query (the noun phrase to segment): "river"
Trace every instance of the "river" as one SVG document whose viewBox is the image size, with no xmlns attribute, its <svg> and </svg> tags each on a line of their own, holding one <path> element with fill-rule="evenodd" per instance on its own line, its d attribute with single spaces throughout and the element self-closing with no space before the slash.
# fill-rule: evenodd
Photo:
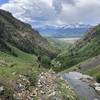
<svg viewBox="0 0 100 100">
<path fill-rule="evenodd" d="M 89 87 L 89 83 L 85 82 L 84 82 L 81 80 L 79 79 L 83 77 L 83 74 L 82 74 L 78 72 L 68 72 L 70 73 L 65 73 L 61 75 L 65 81 L 66 80 L 67 80 L 69 84 L 75 91 L 79 96 L 80 100 L 100 100 L 100 95 L 96 93 L 96 92 L 90 85 Z"/>
</svg>

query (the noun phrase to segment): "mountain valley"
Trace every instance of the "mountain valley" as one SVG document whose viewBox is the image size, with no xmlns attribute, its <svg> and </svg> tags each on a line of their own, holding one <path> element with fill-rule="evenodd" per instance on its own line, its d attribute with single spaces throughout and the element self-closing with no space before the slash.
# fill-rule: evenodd
<svg viewBox="0 0 100 100">
<path fill-rule="evenodd" d="M 38 32 L 37 29 L 32 28 L 32 26 L 17 19 L 9 12 L 0 9 L 0 100 L 91 100 L 91 98 L 99 100 L 100 94 L 99 86 L 100 85 L 100 27 L 99 23 L 98 25 L 94 27 L 89 25 L 85 25 L 81 24 L 76 26 L 74 25 L 66 26 L 58 28 L 56 28 L 56 29 L 55 35 L 52 31 L 52 29 L 46 31 L 42 30 L 43 31 L 45 31 L 46 35 L 42 35 L 44 34 Z M 83 99 L 80 99 L 81 94 L 79 95 L 77 91 L 77 85 L 81 85 L 82 87 L 83 88 L 78 91 L 83 91 L 85 87 L 89 91 L 94 94 L 92 95 L 94 96 L 86 96 L 90 99 L 84 98 L 85 96 L 84 94 Z M 99 84 L 96 88 L 93 86 L 95 83 Z M 64 40 L 63 37 L 68 39 L 72 37 L 72 39 L 68 40 Z M 80 76 L 81 74 L 81 78 L 75 80 L 75 76 L 76 78 Z M 69 31 L 68 34 L 65 34 L 65 31 Z M 74 80 L 77 84 L 72 84 Z M 47 31 L 51 33 L 49 35 Z M 94 91 L 96 90 L 97 87 L 98 91 Z M 56 32 L 59 33 L 60 34 L 56 34 Z M 75 88 L 72 86 L 75 85 Z M 75 74 L 74 76 L 73 78 L 73 74 Z M 93 95 L 96 94 L 96 96 Z M 84 35 L 82 34 L 85 33 Z"/>
</svg>

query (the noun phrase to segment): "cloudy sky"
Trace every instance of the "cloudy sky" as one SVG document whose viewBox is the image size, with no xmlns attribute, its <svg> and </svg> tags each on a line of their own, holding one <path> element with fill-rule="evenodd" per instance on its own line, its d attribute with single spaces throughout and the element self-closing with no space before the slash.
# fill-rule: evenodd
<svg viewBox="0 0 100 100">
<path fill-rule="evenodd" d="M 41 27 L 47 25 L 56 26 L 60 26 L 66 24 L 84 23 L 85 24 L 96 24 L 100 23 L 100 0 L 0 0 L 0 9 L 3 9 L 12 12 L 13 15 L 18 18 L 33 25 L 33 27 Z"/>
</svg>

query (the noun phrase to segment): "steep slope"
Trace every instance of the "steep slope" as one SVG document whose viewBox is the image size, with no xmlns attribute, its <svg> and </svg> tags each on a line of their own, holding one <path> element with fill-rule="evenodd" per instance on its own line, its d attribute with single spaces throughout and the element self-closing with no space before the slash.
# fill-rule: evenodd
<svg viewBox="0 0 100 100">
<path fill-rule="evenodd" d="M 64 69 L 68 67 L 70 67 L 79 63 L 82 61 L 87 60 L 89 58 L 94 57 L 100 54 L 100 25 L 97 25 L 97 26 L 91 29 L 89 29 L 91 30 L 87 32 L 81 39 L 76 42 L 74 46 L 70 49 L 69 50 L 69 51 L 63 54 L 60 54 L 57 58 L 57 59 L 62 65 L 63 66 L 62 69 Z"/>
<path fill-rule="evenodd" d="M 28 76 L 26 77 L 30 79 L 29 80 L 33 86 L 35 84 L 37 76 L 40 72 L 39 69 L 42 71 L 42 68 L 39 68 L 38 67 L 37 59 L 35 55 L 33 55 L 26 53 L 22 51 L 17 48 L 10 45 L 9 45 L 10 47 L 17 56 L 13 55 L 3 52 L 0 51 L 0 90 L 1 88 L 0 93 L 0 99 L 3 100 L 17 100 L 13 98 L 13 95 L 15 92 L 13 85 L 15 85 L 14 81 L 16 81 L 16 79 L 18 76 L 19 75 L 23 75 Z M 12 81 L 14 82 L 11 82 Z"/>
<path fill-rule="evenodd" d="M 59 81 L 56 77 L 55 74 L 53 75 L 54 72 L 47 72 L 47 69 L 45 69 L 41 66 L 40 68 L 37 60 L 37 56 L 35 55 L 41 55 L 42 57 L 45 55 L 51 57 L 51 58 L 55 56 L 56 52 L 55 48 L 52 47 L 46 39 L 40 36 L 38 32 L 31 28 L 31 26 L 20 21 L 16 19 L 9 13 L 2 10 L 0 10 L 0 100 L 33 100 L 31 99 L 38 100 L 43 99 L 43 100 L 47 98 L 47 100 L 51 100 L 53 98 L 67 98 L 70 100 L 77 100 L 77 97 L 73 90 L 64 82 Z M 42 98 L 43 96 L 44 98 L 44 99 Z M 41 87 L 42 84 L 42 89 Z M 64 93 L 63 91 L 64 89 Z M 67 96 L 66 94 L 67 92 Z"/>
<path fill-rule="evenodd" d="M 89 70 L 93 70 L 95 68 L 100 65 L 100 55 L 97 56 L 92 58 L 90 58 L 87 60 L 82 62 L 77 65 L 74 66 L 76 67 L 82 72 L 88 72 Z M 100 73 L 100 70 L 99 71 Z"/>
<path fill-rule="evenodd" d="M 39 33 L 37 33 L 39 32 L 33 29 L 32 28 L 29 24 L 24 23 L 18 20 L 11 15 L 12 14 L 3 10 L 0 10 L 0 46 L 3 46 L 2 47 L 2 48 L 0 47 L 1 52 L 2 51 L 7 50 L 7 46 L 6 43 L 8 43 L 18 48 L 23 51 L 30 53 L 33 53 L 37 55 L 50 55 L 48 56 L 53 57 L 56 53 L 56 51 L 49 43 L 45 38 L 41 37 Z M 10 51 L 10 48 L 8 48 L 8 51 Z"/>
</svg>

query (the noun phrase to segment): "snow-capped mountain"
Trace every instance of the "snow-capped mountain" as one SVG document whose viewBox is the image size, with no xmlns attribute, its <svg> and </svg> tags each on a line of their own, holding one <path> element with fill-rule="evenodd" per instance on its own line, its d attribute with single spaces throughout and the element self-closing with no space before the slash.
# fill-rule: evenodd
<svg viewBox="0 0 100 100">
<path fill-rule="evenodd" d="M 87 24 L 69 24 L 67 25 L 56 26 L 52 26 L 46 25 L 47 26 L 37 28 L 39 31 L 41 35 L 49 37 L 79 37 L 83 35 L 83 33 L 85 33 L 88 29 L 92 27 L 91 25 Z"/>
<path fill-rule="evenodd" d="M 90 28 L 92 26 L 88 24 L 87 25 L 85 24 L 68 24 L 70 25 L 66 25 L 65 24 L 64 29 L 69 28 Z"/>
</svg>

